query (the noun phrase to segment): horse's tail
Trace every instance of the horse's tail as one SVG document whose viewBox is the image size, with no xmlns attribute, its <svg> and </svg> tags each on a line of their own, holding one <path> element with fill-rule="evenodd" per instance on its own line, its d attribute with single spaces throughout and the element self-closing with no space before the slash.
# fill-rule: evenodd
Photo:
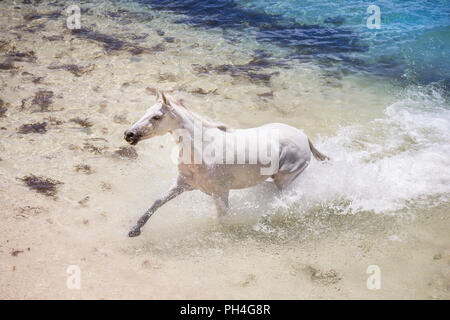
<svg viewBox="0 0 450 320">
<path fill-rule="evenodd" d="M 309 138 L 308 137 L 309 146 L 312 153 L 315 158 L 320 161 L 328 160 L 332 160 L 329 157 L 323 154 L 316 149 L 313 145 Z"/>
</svg>

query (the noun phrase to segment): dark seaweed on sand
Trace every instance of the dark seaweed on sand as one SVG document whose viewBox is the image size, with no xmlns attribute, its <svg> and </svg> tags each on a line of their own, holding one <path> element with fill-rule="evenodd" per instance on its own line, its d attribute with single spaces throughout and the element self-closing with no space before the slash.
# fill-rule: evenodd
<svg viewBox="0 0 450 320">
<path fill-rule="evenodd" d="M 77 164 L 79 165 L 75 165 L 74 169 L 76 172 L 80 172 L 88 175 L 93 173 L 93 172 L 92 168 L 88 165 L 84 164 Z"/>
<path fill-rule="evenodd" d="M 0 63 L 0 70 L 8 70 L 15 69 L 15 66 L 9 61 L 5 61 L 7 62 Z"/>
<path fill-rule="evenodd" d="M 76 37 L 93 41 L 102 44 L 104 49 L 108 53 L 115 51 L 125 50 L 129 52 L 134 55 L 138 55 L 144 53 L 152 54 L 156 52 L 165 51 L 165 46 L 161 43 L 150 48 L 143 47 L 107 34 L 97 31 L 84 28 L 77 29 L 71 30 L 72 35 L 76 36 Z"/>
<path fill-rule="evenodd" d="M 54 20 L 60 17 L 61 16 L 61 12 L 59 11 L 52 11 L 54 12 L 40 13 L 36 12 L 27 14 L 24 15 L 23 18 L 25 21 L 31 21 L 43 18 L 47 18 L 51 20 Z"/>
<path fill-rule="evenodd" d="M 3 117 L 5 117 L 5 112 L 6 114 L 7 109 L 8 108 L 4 107 L 4 102 L 1 98 L 0 101 L 0 118 Z"/>
<path fill-rule="evenodd" d="M 138 154 L 135 148 L 131 146 L 123 146 L 114 152 L 115 155 L 120 157 L 121 158 L 136 159 L 138 156 Z"/>
<path fill-rule="evenodd" d="M 82 119 L 78 117 L 68 120 L 81 126 L 82 127 L 86 128 L 94 126 L 93 125 L 93 123 L 89 121 L 89 119 L 88 118 Z"/>
<path fill-rule="evenodd" d="M 261 72 L 262 69 L 273 67 L 286 67 L 286 64 L 282 61 L 278 61 L 269 54 L 262 51 L 256 51 L 255 54 L 250 61 L 244 64 L 237 65 L 231 64 L 216 65 L 208 64 L 204 65 L 194 64 L 192 66 L 194 71 L 198 74 L 208 74 L 212 73 L 219 74 L 227 74 L 235 78 L 241 78 L 257 84 L 270 85 L 270 81 L 273 75 L 279 75 L 279 72 L 265 73 Z"/>
<path fill-rule="evenodd" d="M 45 35 L 42 37 L 44 40 L 51 41 L 55 41 L 64 40 L 64 36 L 60 35 L 56 35 L 46 36 Z"/>
<path fill-rule="evenodd" d="M 108 146 L 95 145 L 91 143 L 87 142 L 85 142 L 83 147 L 82 149 L 86 151 L 90 152 L 97 155 L 101 154 L 106 150 L 108 149 Z"/>
<path fill-rule="evenodd" d="M 202 88 L 196 88 L 198 89 L 194 89 L 188 92 L 190 92 L 190 93 L 203 95 L 214 94 L 216 93 L 218 89 L 217 88 L 213 90 L 206 90 Z"/>
<path fill-rule="evenodd" d="M 11 51 L 6 54 L 7 58 L 8 56 L 9 61 L 26 62 L 34 62 L 38 59 L 37 58 L 34 51 L 23 52 L 15 51 Z"/>
<path fill-rule="evenodd" d="M 65 70 L 70 72 L 76 76 L 81 77 L 82 75 L 91 71 L 94 69 L 94 65 L 83 66 L 79 66 L 74 64 L 68 64 L 64 65 L 54 65 L 48 66 L 48 69 L 53 70 Z"/>
<path fill-rule="evenodd" d="M 266 92 L 258 94 L 256 94 L 260 97 L 265 98 L 273 98 L 274 94 L 273 96 L 273 91 L 268 91 L 270 92 Z"/>
<path fill-rule="evenodd" d="M 57 185 L 62 184 L 64 184 L 62 182 L 48 178 L 47 178 L 40 176 L 36 176 L 32 174 L 28 175 L 18 179 L 24 182 L 30 189 L 47 196 L 55 196 L 57 192 Z"/>
<path fill-rule="evenodd" d="M 52 98 L 54 94 L 52 91 L 46 90 L 41 90 L 37 92 L 36 92 L 34 97 L 32 101 L 33 104 L 36 105 L 40 106 L 41 110 L 39 111 L 46 111 L 52 102 Z"/>
<path fill-rule="evenodd" d="M 47 123 L 45 122 L 40 122 L 42 123 L 36 122 L 38 123 L 26 124 L 22 125 L 18 130 L 19 133 L 23 134 L 36 133 L 43 134 L 47 132 Z"/>
</svg>

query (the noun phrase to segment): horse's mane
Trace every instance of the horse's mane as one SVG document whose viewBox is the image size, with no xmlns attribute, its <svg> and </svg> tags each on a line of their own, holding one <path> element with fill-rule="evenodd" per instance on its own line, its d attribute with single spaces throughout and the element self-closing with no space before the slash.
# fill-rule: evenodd
<svg viewBox="0 0 450 320">
<path fill-rule="evenodd" d="M 205 125 L 212 128 L 216 128 L 224 132 L 233 130 L 232 129 L 232 128 L 227 125 L 220 122 L 214 121 L 206 118 L 197 114 L 190 109 L 186 104 L 184 99 L 182 98 L 176 98 L 170 97 L 170 101 L 175 103 L 176 105 L 181 107 L 187 111 L 190 115 L 199 120 Z"/>
</svg>

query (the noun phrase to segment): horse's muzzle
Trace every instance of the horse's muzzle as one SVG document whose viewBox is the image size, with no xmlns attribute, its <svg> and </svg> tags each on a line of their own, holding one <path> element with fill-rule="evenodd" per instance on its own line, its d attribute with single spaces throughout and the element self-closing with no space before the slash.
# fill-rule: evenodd
<svg viewBox="0 0 450 320">
<path fill-rule="evenodd" d="M 141 137 L 142 136 L 138 134 L 128 130 L 124 132 L 124 139 L 129 143 L 132 145 L 136 145 L 139 141 Z"/>
</svg>

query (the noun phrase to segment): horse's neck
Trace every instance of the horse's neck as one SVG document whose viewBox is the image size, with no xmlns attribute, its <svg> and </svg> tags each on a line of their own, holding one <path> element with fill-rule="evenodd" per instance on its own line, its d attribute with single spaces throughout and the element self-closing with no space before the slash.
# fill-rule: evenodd
<svg viewBox="0 0 450 320">
<path fill-rule="evenodd" d="M 183 107 L 178 106 L 174 108 L 175 114 L 175 119 L 177 123 L 178 127 L 177 129 L 183 129 L 187 131 L 193 137 L 195 132 L 198 132 L 198 130 L 202 130 L 206 125 L 205 121 L 198 115 L 191 111 Z"/>
<path fill-rule="evenodd" d="M 179 157 L 182 157 L 183 153 L 189 150 L 189 154 L 191 157 L 191 162 L 189 163 L 194 163 L 195 159 L 201 159 L 203 152 L 203 143 L 199 143 L 198 139 L 203 140 L 203 122 L 201 117 L 196 115 L 191 111 L 179 106 L 174 108 L 173 113 L 177 124 L 175 130 L 171 131 L 171 133 L 180 150 Z M 191 137 L 185 140 L 187 134 Z"/>
</svg>

